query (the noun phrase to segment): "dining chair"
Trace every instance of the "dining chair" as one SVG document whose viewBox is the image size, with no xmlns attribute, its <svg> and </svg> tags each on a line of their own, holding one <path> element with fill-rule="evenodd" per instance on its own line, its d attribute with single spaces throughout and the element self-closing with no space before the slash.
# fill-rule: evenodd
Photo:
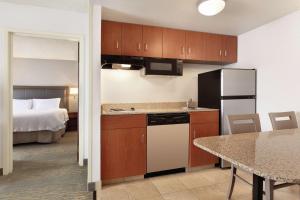
<svg viewBox="0 0 300 200">
<path fill-rule="evenodd" d="M 273 130 L 291 129 L 298 128 L 298 125 L 295 112 L 293 111 L 289 112 L 277 112 L 269 113 L 269 115 L 272 125 Z"/>
<path fill-rule="evenodd" d="M 290 129 L 298 128 L 298 125 L 295 112 L 293 111 L 289 111 L 291 112 L 277 112 L 269 113 L 269 115 L 271 122 L 273 130 L 277 130 Z M 275 184 L 275 181 L 269 180 L 265 180 L 267 186 L 266 187 L 266 195 L 268 195 L 267 199 L 273 199 L 273 190 L 274 190 L 290 186 L 295 184 L 287 183 L 283 183 Z"/>
<path fill-rule="evenodd" d="M 229 133 L 232 134 L 238 134 L 256 132 L 261 132 L 261 126 L 259 116 L 258 114 L 245 114 L 243 115 L 229 115 L 227 116 L 227 120 L 229 128 Z M 232 164 L 231 167 L 231 177 L 227 195 L 227 199 L 230 200 L 232 195 L 236 179 L 238 178 L 240 180 L 252 186 L 252 184 L 242 177 L 237 174 L 237 166 L 236 166 Z"/>
</svg>

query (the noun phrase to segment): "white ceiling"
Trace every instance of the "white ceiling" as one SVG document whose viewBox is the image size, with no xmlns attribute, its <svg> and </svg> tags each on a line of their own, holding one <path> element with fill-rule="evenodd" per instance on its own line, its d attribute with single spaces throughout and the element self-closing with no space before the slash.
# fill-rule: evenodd
<svg viewBox="0 0 300 200">
<path fill-rule="evenodd" d="M 280 17 L 300 9 L 300 0 L 226 0 L 226 6 L 223 12 L 213 17 L 208 17 L 200 15 L 197 11 L 197 6 L 198 0 L 102 0 L 103 9 L 102 12 L 102 17 L 105 19 L 126 22 L 137 23 L 160 26 L 178 28 L 190 30 L 238 35 L 274 20 Z"/>
<path fill-rule="evenodd" d="M 80 12 L 87 12 L 88 10 L 88 6 L 89 0 L 0 0 L 0 2 L 14 3 L 19 4 L 29 5 L 40 6 L 44 7 L 60 9 L 67 10 L 75 11 Z"/>
<path fill-rule="evenodd" d="M 300 0 L 226 0 L 226 6 L 223 12 L 213 17 L 208 17 L 200 15 L 197 11 L 197 4 L 199 0 L 102 0 L 103 9 L 102 13 L 102 17 L 106 19 L 124 22 L 138 23 L 191 30 L 217 33 L 238 35 L 245 32 L 274 20 L 280 17 L 300 9 Z M 83 12 L 87 12 L 89 0 L 0 0 L 0 2 L 5 2 L 46 7 Z"/>
</svg>

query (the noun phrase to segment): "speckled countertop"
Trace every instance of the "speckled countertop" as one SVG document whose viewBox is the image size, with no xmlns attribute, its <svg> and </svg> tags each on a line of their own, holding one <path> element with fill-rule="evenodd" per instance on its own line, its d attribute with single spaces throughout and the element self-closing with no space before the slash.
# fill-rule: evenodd
<svg viewBox="0 0 300 200">
<path fill-rule="evenodd" d="M 160 103 L 134 103 L 128 104 L 130 103 L 118 104 L 103 104 L 102 107 L 102 115 L 117 115 L 138 114 L 145 114 L 164 113 L 168 113 L 189 112 L 210 111 L 218 111 L 218 109 L 202 108 L 191 109 L 184 107 L 186 106 L 185 102 L 164 102 Z M 114 108 L 123 109 L 125 110 L 123 111 L 113 111 L 110 109 L 116 109 Z M 130 109 L 132 108 L 136 109 L 133 111 Z"/>
<path fill-rule="evenodd" d="M 221 136 L 208 137 L 204 138 L 199 138 L 194 140 L 194 145 L 219 157 L 247 171 L 262 177 L 277 181 L 291 183 L 300 183 L 300 129 L 288 129 L 286 130 L 274 131 L 258 133 L 250 133 Z"/>
</svg>

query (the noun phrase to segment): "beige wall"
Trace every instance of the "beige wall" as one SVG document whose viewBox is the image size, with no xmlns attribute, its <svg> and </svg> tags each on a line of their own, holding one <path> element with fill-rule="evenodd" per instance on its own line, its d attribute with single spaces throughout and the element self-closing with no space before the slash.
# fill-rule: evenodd
<svg viewBox="0 0 300 200">
<path fill-rule="evenodd" d="M 145 76 L 141 75 L 141 71 L 113 70 L 103 69 L 101 75 L 101 91 L 102 103 L 128 103 L 151 102 L 170 102 L 185 101 L 191 98 L 197 101 L 197 74 L 221 68 L 219 66 L 192 64 L 184 64 L 183 76 L 178 76 L 174 77 L 170 76 Z"/>
</svg>

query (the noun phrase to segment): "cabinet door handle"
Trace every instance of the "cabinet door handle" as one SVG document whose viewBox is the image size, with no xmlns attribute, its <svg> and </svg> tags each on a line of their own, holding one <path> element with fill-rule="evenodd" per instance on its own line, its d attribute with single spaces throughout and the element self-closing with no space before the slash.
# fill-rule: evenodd
<svg viewBox="0 0 300 200">
<path fill-rule="evenodd" d="M 224 52 L 225 58 L 227 55 L 227 50 L 225 50 L 225 54 Z"/>
<path fill-rule="evenodd" d="M 120 42 L 116 41 L 116 48 L 119 49 L 119 43 Z"/>
<path fill-rule="evenodd" d="M 145 135 L 143 134 L 142 133 L 141 140 L 142 145 L 143 144 L 145 139 Z"/>
<path fill-rule="evenodd" d="M 189 47 L 188 50 L 188 54 L 191 54 L 191 47 Z"/>
<path fill-rule="evenodd" d="M 142 50 L 141 49 L 141 43 L 138 43 L 138 51 Z"/>
<path fill-rule="evenodd" d="M 183 45 L 182 47 L 182 54 L 186 53 L 185 52 L 185 49 Z"/>
<path fill-rule="evenodd" d="M 222 50 L 220 50 L 219 53 L 220 56 L 222 56 Z"/>
<path fill-rule="evenodd" d="M 146 52 L 148 49 L 148 45 L 149 44 L 145 43 L 145 47 L 144 48 Z"/>
</svg>

